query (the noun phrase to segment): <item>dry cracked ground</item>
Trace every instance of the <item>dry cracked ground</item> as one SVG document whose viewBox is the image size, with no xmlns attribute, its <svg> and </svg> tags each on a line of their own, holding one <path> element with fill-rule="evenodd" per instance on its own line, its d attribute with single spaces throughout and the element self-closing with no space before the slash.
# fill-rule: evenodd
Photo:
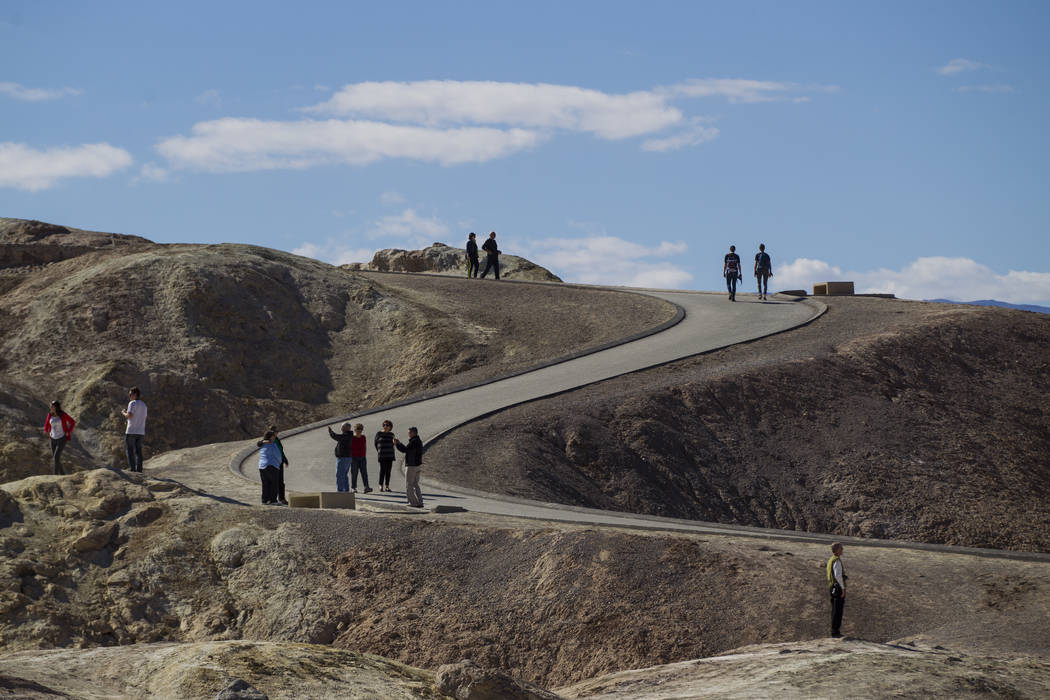
<svg viewBox="0 0 1050 700">
<path fill-rule="evenodd" d="M 171 450 L 149 461 L 144 476 L 93 467 L 114 463 L 121 387 L 136 381 L 149 387 L 151 415 L 165 436 L 155 451 L 247 438 L 271 420 L 288 425 L 500 374 L 659 323 L 670 311 L 658 302 L 550 285 L 497 285 L 449 278 L 353 273 L 282 253 L 241 246 L 158 246 L 142 239 L 5 219 L 0 295 L 2 329 L 0 539 L 0 697 L 215 697 L 237 679 L 252 686 L 224 697 L 541 698 L 578 698 L 753 697 L 1047 697 L 1050 693 L 1050 563 L 852 544 L 845 553 L 850 583 L 843 640 L 826 640 L 825 546 L 747 537 L 683 535 L 460 514 L 274 510 L 243 505 L 256 487 L 232 481 L 226 466 L 237 443 Z M 456 431 L 428 452 L 428 467 L 450 481 L 575 504 L 802 530 L 1046 552 L 1048 323 L 1037 314 L 884 300 L 832 299 L 828 314 L 805 328 L 529 404 Z M 81 420 L 69 476 L 49 476 L 37 425 L 54 394 Z M 572 318 L 578 334 L 550 334 L 532 308 Z M 69 347 L 58 372 L 40 352 Z M 141 336 L 142 353 L 124 353 L 124 343 Z"/>
</svg>

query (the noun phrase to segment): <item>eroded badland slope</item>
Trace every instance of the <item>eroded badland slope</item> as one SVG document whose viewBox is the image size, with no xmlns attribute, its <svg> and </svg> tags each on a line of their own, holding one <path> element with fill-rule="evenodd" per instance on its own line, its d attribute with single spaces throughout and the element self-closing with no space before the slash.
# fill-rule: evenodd
<svg viewBox="0 0 1050 700">
<path fill-rule="evenodd" d="M 431 390 L 492 377 L 656 326 L 674 314 L 671 305 L 651 298 L 550 285 L 496 284 L 490 281 L 349 272 L 320 262 L 264 248 L 240 245 L 158 245 L 141 238 L 89 232 L 36 222 L 2 219 L 0 227 L 0 481 L 49 471 L 47 441 L 39 428 L 54 397 L 80 422 L 65 459 L 70 466 L 88 467 L 121 463 L 123 420 L 119 413 L 129 386 L 139 385 L 149 407 L 148 454 L 192 445 L 240 439 L 260 434 L 271 421 L 289 427 L 386 403 Z M 540 332 L 551 324 L 564 330 L 556 335 Z"/>
<path fill-rule="evenodd" d="M 829 312 L 804 328 L 621 378 L 515 408 L 457 430 L 428 451 L 428 472 L 450 482 L 507 494 L 576 505 L 784 529 L 984 547 L 1050 551 L 1050 321 L 1046 315 L 1007 310 L 878 299 L 828 298 Z M 484 463 L 470 458 L 484 444 Z"/>
</svg>

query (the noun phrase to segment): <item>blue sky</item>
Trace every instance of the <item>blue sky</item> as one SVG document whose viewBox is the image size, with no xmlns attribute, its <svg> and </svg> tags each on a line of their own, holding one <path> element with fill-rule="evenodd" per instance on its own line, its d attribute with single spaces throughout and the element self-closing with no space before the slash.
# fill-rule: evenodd
<svg viewBox="0 0 1050 700">
<path fill-rule="evenodd" d="M 462 243 L 468 231 L 497 231 L 504 251 L 524 255 L 575 282 L 720 289 L 721 258 L 731 242 L 748 258 L 763 241 L 774 258 L 775 288 L 805 287 L 830 279 L 854 279 L 859 290 L 894 292 L 905 298 L 997 299 L 1050 305 L 1048 255 L 1050 4 L 1044 2 L 724 3 L 248 3 L 0 2 L 0 215 L 145 236 L 160 242 L 250 242 L 337 262 L 369 259 L 374 249 Z"/>
</svg>

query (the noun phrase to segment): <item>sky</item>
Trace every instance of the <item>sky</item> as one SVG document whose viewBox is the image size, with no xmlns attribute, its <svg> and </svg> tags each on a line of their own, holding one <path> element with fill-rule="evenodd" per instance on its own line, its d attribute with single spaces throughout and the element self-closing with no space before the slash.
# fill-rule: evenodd
<svg viewBox="0 0 1050 700">
<path fill-rule="evenodd" d="M 809 289 L 817 281 L 854 280 L 858 292 L 894 293 L 903 298 L 993 299 L 1050 306 L 1050 135 L 1050 2 L 485 2 L 481 3 L 79 2 L 3 0 L 0 4 L 0 216 L 41 220 L 85 229 L 134 234 L 162 243 L 251 243 L 338 263 L 370 260 L 375 249 L 464 244 L 468 232 L 496 232 L 502 251 L 530 258 L 571 282 L 707 290 L 722 289 L 722 258 L 732 243 L 747 262 L 763 242 L 774 260 L 774 289 Z"/>
</svg>

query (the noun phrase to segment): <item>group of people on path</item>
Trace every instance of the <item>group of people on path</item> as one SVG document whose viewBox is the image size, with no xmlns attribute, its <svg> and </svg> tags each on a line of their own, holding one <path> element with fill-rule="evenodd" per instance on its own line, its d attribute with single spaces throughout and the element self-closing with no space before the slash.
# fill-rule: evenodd
<svg viewBox="0 0 1050 700">
<path fill-rule="evenodd" d="M 373 444 L 379 466 L 378 486 L 381 492 L 390 492 L 390 477 L 397 450 L 405 454 L 406 478 L 406 494 L 409 506 L 424 508 L 419 480 L 422 463 L 423 445 L 415 426 L 408 429 L 408 444 L 403 443 L 393 434 L 393 423 L 385 419 L 380 430 L 374 435 Z M 328 427 L 328 435 L 335 441 L 336 473 L 336 491 L 357 493 L 359 475 L 364 493 L 372 493 L 367 470 L 367 441 L 363 424 L 344 422 L 338 434 Z M 260 449 L 258 465 L 262 490 L 261 501 L 263 505 L 286 505 L 284 472 L 289 463 L 275 425 L 271 425 L 257 445 Z"/>
<path fill-rule="evenodd" d="M 768 279 L 773 276 L 771 260 L 769 254 L 765 252 L 765 244 L 759 244 L 759 252 L 755 255 L 754 268 L 754 273 L 757 283 L 759 299 L 768 300 Z M 740 258 L 736 251 L 735 245 L 731 245 L 729 253 L 724 256 L 723 277 L 725 278 L 730 301 L 735 301 L 738 280 L 742 280 L 742 266 Z"/>
<path fill-rule="evenodd" d="M 500 280 L 500 270 L 499 257 L 501 253 L 496 242 L 496 232 L 492 231 L 481 247 L 486 253 L 486 266 L 479 277 L 484 278 L 492 269 L 496 280 Z M 474 232 L 469 232 L 466 247 L 467 278 L 477 278 L 479 266 L 479 248 L 476 241 L 476 236 Z"/>
</svg>

